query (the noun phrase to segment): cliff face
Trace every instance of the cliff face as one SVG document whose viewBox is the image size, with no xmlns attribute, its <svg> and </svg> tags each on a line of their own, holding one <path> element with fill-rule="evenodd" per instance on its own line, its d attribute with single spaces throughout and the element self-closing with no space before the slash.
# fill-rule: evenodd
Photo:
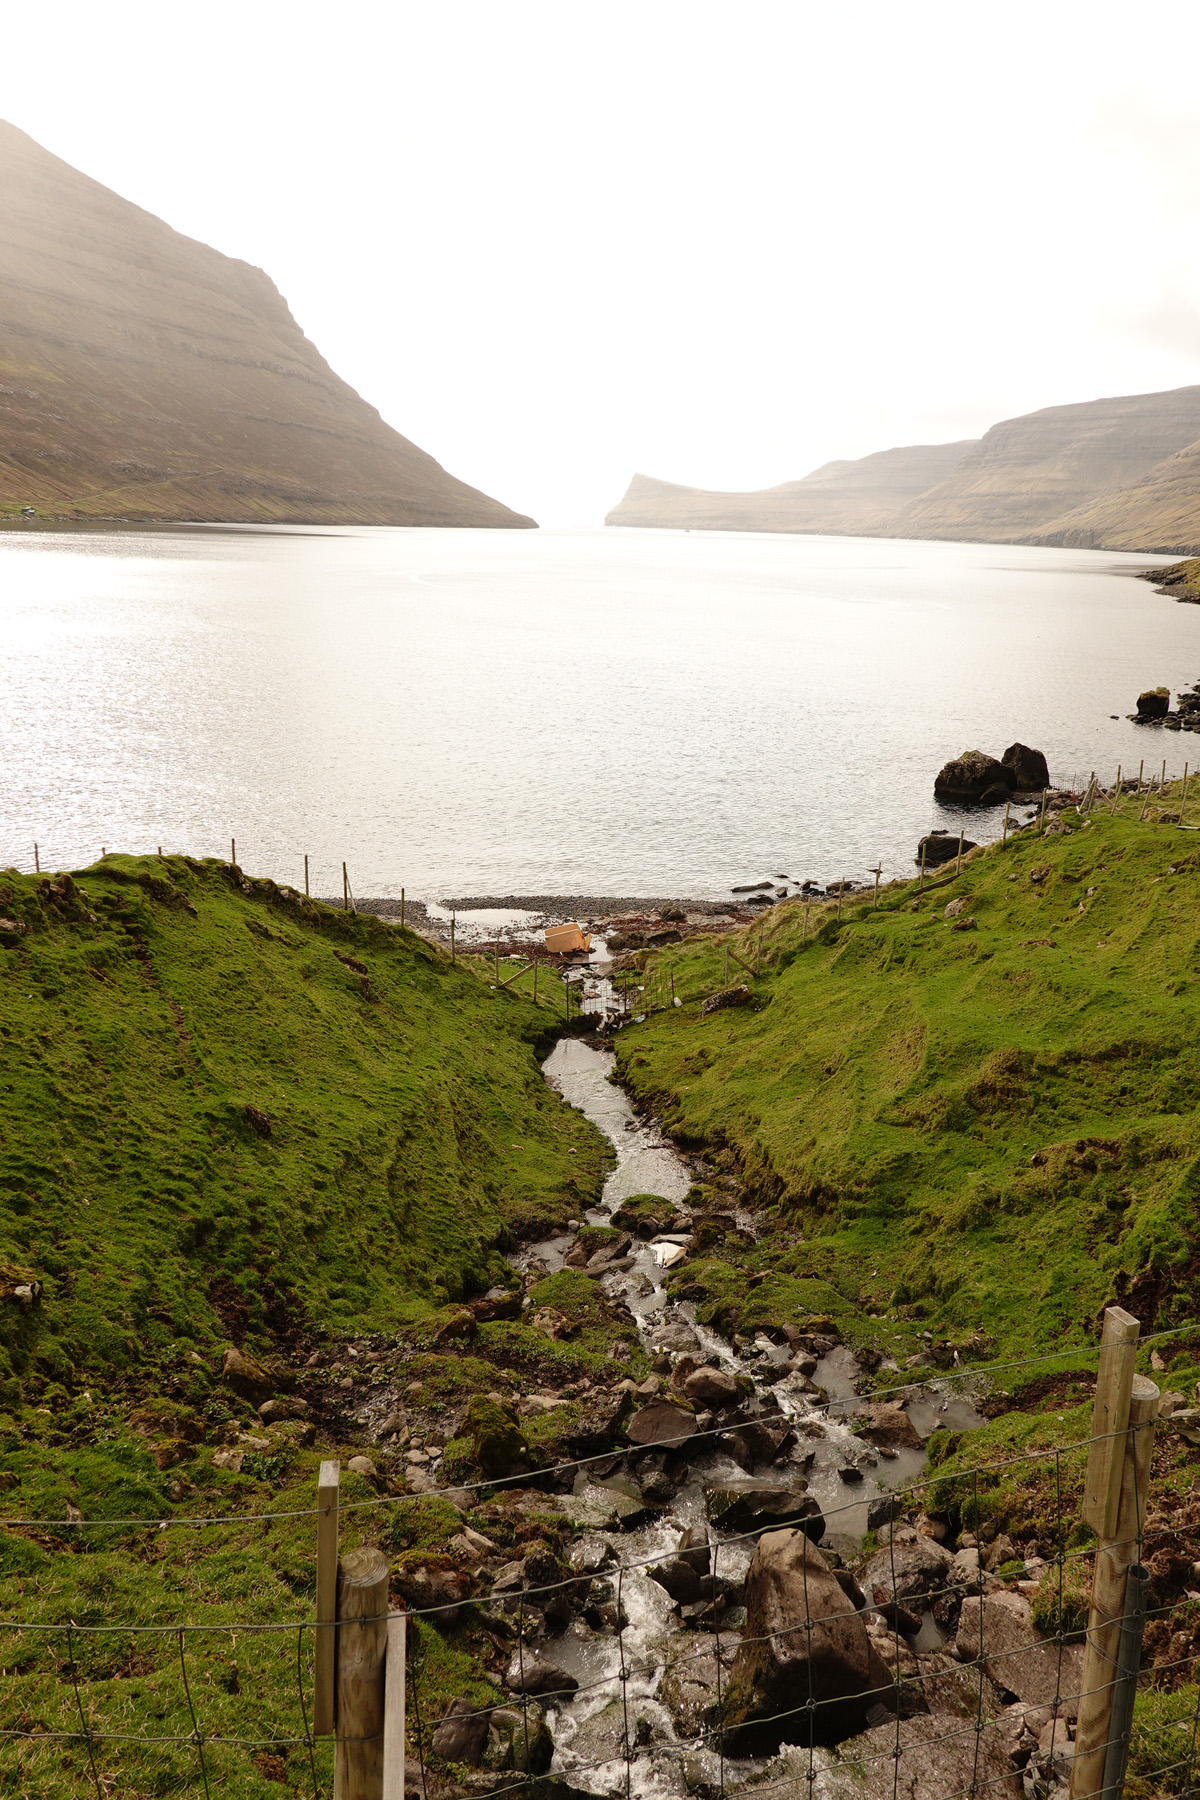
<svg viewBox="0 0 1200 1800">
<path fill-rule="evenodd" d="M 1130 396 L 1046 409 L 992 426 L 964 458 L 951 476 L 907 507 L 898 524 L 904 535 L 1019 541 L 1041 536 L 1063 515 L 1134 486 L 1156 465 L 1200 439 L 1200 385 L 1162 393 Z"/>
<path fill-rule="evenodd" d="M 10 124 L 0 124 L 0 513 L 28 506 L 56 516 L 457 526 L 528 526 L 530 521 L 458 480 L 400 434 L 330 369 L 296 324 L 279 292 L 263 272 L 192 240 L 55 158 Z"/>
<path fill-rule="evenodd" d="M 958 443 L 890 449 L 853 461 L 831 461 L 800 480 L 757 492 L 725 493 L 679 486 L 637 473 L 623 498 L 605 519 L 608 525 L 676 526 L 685 528 L 885 535 L 906 504 L 951 474 L 973 445 L 973 439 Z"/>
<path fill-rule="evenodd" d="M 802 480 L 755 493 L 715 494 L 637 476 L 606 523 L 768 531 L 794 531 L 1068 545 L 1175 553 L 1200 549 L 1200 385 L 1177 390 L 1050 408 L 996 425 L 977 441 L 894 450 L 850 462 L 830 463 Z"/>
</svg>

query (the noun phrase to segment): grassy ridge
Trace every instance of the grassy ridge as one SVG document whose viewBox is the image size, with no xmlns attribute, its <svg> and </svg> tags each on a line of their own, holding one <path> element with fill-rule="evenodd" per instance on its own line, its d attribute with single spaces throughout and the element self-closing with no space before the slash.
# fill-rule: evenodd
<svg viewBox="0 0 1200 1800">
<path fill-rule="evenodd" d="M 676 991 L 687 1003 L 621 1035 L 619 1063 L 630 1088 L 684 1140 L 715 1148 L 777 1212 L 777 1228 L 750 1258 L 785 1309 L 793 1282 L 828 1282 L 858 1316 L 946 1333 L 983 1332 L 1000 1355 L 1087 1341 L 1104 1301 L 1119 1296 L 1150 1328 L 1193 1316 L 1200 1164 L 1200 882 L 1195 837 L 1168 826 L 1138 821 L 1132 800 L 1118 818 L 1099 811 L 1044 839 L 1029 833 L 969 857 L 957 882 L 913 903 L 911 887 L 835 918 L 826 908 L 806 946 L 801 907 L 785 904 L 770 914 L 754 1006 L 700 1015 L 698 999 L 720 985 L 722 948 L 710 942 L 671 950 Z M 757 1288 L 747 1306 L 762 1311 L 768 1298 Z M 944 910 L 961 895 L 967 904 L 955 919 Z M 706 1278 L 719 1299 L 721 1267 Z"/>
<path fill-rule="evenodd" d="M 7 873 L 0 878 L 0 913 L 19 929 L 0 932 L 0 1011 L 5 1127 L 0 1148 L 0 1266 L 45 1282 L 43 1303 L 30 1313 L 11 1300 L 0 1303 L 0 1406 L 75 1388 L 83 1378 L 191 1345 L 205 1353 L 229 1339 L 263 1349 L 293 1345 L 315 1331 L 391 1329 L 488 1282 L 498 1271 L 498 1243 L 523 1222 L 569 1214 L 596 1194 L 605 1154 L 598 1136 L 543 1084 L 534 1052 L 551 1016 L 516 996 L 494 994 L 415 935 L 318 906 L 217 863 L 111 857 L 65 884 Z"/>
</svg>

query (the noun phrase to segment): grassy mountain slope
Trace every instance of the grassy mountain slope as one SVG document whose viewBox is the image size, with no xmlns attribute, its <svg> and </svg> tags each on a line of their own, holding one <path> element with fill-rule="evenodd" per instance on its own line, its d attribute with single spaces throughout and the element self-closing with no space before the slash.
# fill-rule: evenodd
<svg viewBox="0 0 1200 1800">
<path fill-rule="evenodd" d="M 1194 443 L 1156 465 L 1133 486 L 1105 495 L 1043 526 L 1041 542 L 1070 546 L 1156 551 L 1169 554 L 1200 551 L 1200 443 Z"/>
<path fill-rule="evenodd" d="M 448 474 L 434 459 L 384 423 L 378 412 L 337 376 L 300 330 L 281 295 L 263 272 L 182 235 L 55 157 L 14 127 L 0 120 L 0 178 L 6 197 L 0 220 L 0 515 L 29 505 L 49 516 L 453 526 L 527 526 L 533 523 Z"/>
<path fill-rule="evenodd" d="M 969 857 L 958 880 L 913 904 L 908 888 L 873 910 L 860 904 L 837 924 L 830 909 L 806 948 L 800 906 L 784 905 L 769 914 L 756 1010 L 730 1009 L 701 1018 L 697 1000 L 720 983 L 720 949 L 706 945 L 673 952 L 676 990 L 689 1004 L 621 1035 L 620 1063 L 631 1088 L 686 1140 L 714 1147 L 777 1212 L 776 1225 L 742 1267 L 708 1269 L 709 1305 L 759 1318 L 789 1308 L 813 1281 L 828 1284 L 848 1325 L 874 1314 L 948 1335 L 983 1332 L 1003 1355 L 1089 1341 L 1099 1308 L 1116 1295 L 1149 1327 L 1193 1318 L 1200 1224 L 1200 867 L 1194 836 L 1136 820 L 1102 813 L 1042 841 L 1029 833 Z M 943 909 L 959 895 L 976 927 L 956 930 Z M 747 1299 L 746 1267 L 769 1278 Z"/>
<path fill-rule="evenodd" d="M 544 1086 L 533 1050 L 548 1016 L 515 996 L 496 995 L 411 933 L 321 907 L 216 863 L 111 857 L 63 885 L 8 873 L 0 877 L 0 912 L 24 931 L 5 931 L 0 949 L 0 1023 L 6 1106 L 0 1157 L 0 1263 L 45 1281 L 44 1301 L 31 1318 L 0 1302 L 0 1405 L 153 1358 L 181 1344 L 205 1351 L 231 1340 L 267 1349 L 296 1343 L 321 1330 L 390 1329 L 489 1281 L 499 1239 L 523 1219 L 580 1205 L 598 1183 L 602 1152 L 590 1128 Z"/>
</svg>

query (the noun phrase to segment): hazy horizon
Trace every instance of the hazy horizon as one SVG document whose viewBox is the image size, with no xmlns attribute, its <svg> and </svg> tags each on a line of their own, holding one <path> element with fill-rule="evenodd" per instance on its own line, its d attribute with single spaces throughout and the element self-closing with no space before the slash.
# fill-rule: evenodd
<svg viewBox="0 0 1200 1800">
<path fill-rule="evenodd" d="M 959 9 L 933 1 L 899 12 L 872 2 L 832 18 L 817 6 L 611 5 L 600 11 L 352 5 L 332 31 L 314 5 L 159 9 L 128 0 L 99 15 L 70 0 L 58 13 L 53 56 L 10 58 L 0 77 L 0 113 L 55 153 L 184 232 L 266 269 L 325 358 L 396 426 L 460 477 L 547 525 L 598 523 L 636 471 L 719 490 L 776 486 L 830 461 L 892 447 L 977 436 L 995 421 L 1041 407 L 1200 382 L 1200 256 L 1190 231 L 1200 187 L 1200 130 L 1169 78 L 1200 45 L 1200 21 L 1173 0 L 1141 14 L 1136 59 L 1117 7 Z"/>
</svg>

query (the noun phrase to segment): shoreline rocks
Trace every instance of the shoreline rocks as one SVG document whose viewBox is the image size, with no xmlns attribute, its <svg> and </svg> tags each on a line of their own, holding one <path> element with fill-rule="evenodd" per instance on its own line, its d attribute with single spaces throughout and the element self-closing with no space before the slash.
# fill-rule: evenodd
<svg viewBox="0 0 1200 1800">
<path fill-rule="evenodd" d="M 1039 792 L 1050 785 L 1048 765 L 1043 753 L 1017 741 L 1008 747 L 1000 760 L 978 749 L 966 751 L 946 763 L 935 778 L 934 797 L 948 803 L 986 806 L 1001 804 L 1018 793 Z"/>
</svg>

